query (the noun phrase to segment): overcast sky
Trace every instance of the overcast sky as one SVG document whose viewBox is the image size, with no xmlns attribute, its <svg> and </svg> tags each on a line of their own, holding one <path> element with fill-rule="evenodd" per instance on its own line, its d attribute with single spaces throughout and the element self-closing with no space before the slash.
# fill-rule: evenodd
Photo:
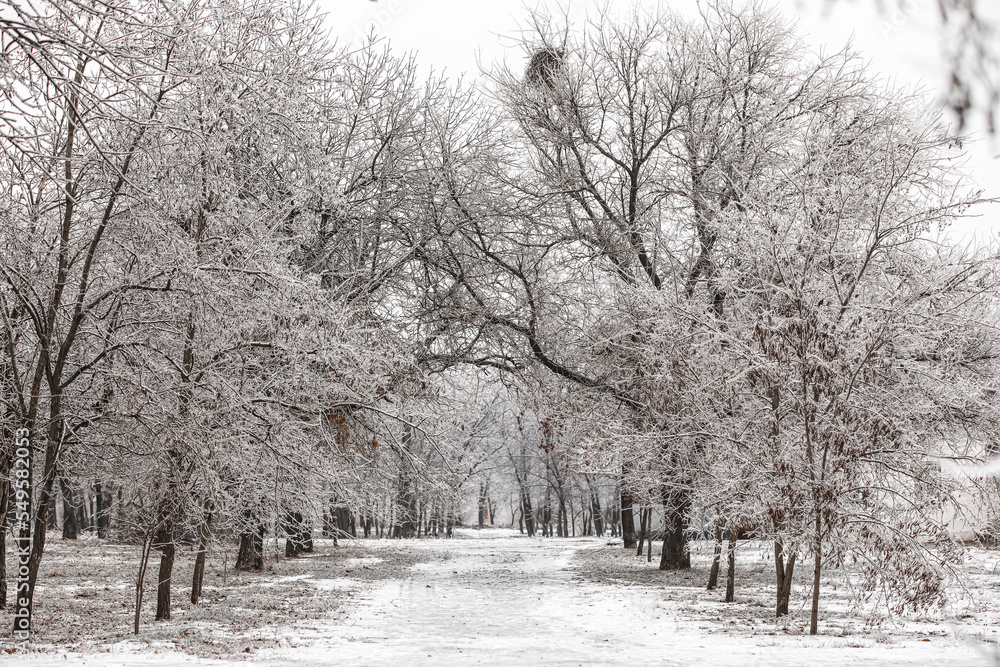
<svg viewBox="0 0 1000 667">
<path fill-rule="evenodd" d="M 582 19 L 602 5 L 627 8 L 632 2 L 609 3 L 587 0 L 526 2 L 522 0 L 378 0 L 319 0 L 329 14 L 326 20 L 339 41 L 350 43 L 360 40 L 374 27 L 376 33 L 388 39 L 395 52 L 415 52 L 422 67 L 475 78 L 481 65 L 487 66 L 495 60 L 523 58 L 520 52 L 511 48 L 511 36 L 516 35 L 529 7 L 539 6 L 566 9 L 571 17 Z M 935 0 L 907 0 L 903 9 L 897 9 L 894 0 L 882 0 L 887 9 L 879 13 L 876 0 L 839 0 L 830 7 L 827 0 L 774 0 L 773 4 L 798 22 L 800 35 L 816 49 L 837 50 L 849 41 L 870 61 L 873 71 L 901 86 L 923 86 L 931 103 L 947 75 L 940 59 L 939 31 Z M 1000 196 L 1000 162 L 994 156 L 1000 152 L 1000 142 L 973 131 L 976 141 L 971 144 L 969 170 L 976 183 L 990 196 Z M 959 226 L 955 233 L 998 236 L 1000 211 L 999 205 L 979 209 L 979 219 Z M 695 13 L 697 0 L 663 0 L 679 12 Z M 637 4 L 653 4 L 644 0 L 637 0 Z"/>
</svg>

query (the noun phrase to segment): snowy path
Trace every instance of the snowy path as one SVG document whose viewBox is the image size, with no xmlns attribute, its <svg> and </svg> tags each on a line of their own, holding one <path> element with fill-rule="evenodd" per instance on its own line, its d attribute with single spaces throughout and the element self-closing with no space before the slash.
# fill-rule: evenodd
<svg viewBox="0 0 1000 667">
<path fill-rule="evenodd" d="M 480 539 L 471 530 L 448 545 L 450 558 L 417 565 L 409 578 L 388 582 L 357 600 L 346 624 L 331 629 L 330 640 L 301 654 L 286 654 L 283 659 L 308 664 L 381 665 L 533 665 L 603 665 L 608 664 L 735 665 L 984 665 L 995 664 L 973 648 L 947 637 L 930 643 L 884 646 L 851 638 L 776 636 L 719 636 L 700 633 L 694 619 L 681 619 L 660 590 L 644 587 L 621 587 L 580 581 L 574 577 L 570 563 L 575 550 L 603 547 L 604 541 L 584 538 L 565 540 L 529 540 L 498 531 L 485 531 Z M 441 542 L 417 543 L 412 548 L 442 548 Z"/>
<path fill-rule="evenodd" d="M 85 664 L 123 667 L 192 665 L 260 665 L 290 667 L 321 665 L 377 666 L 442 665 L 709 665 L 738 666 L 931 665 L 935 667 L 1000 665 L 977 646 L 946 636 L 881 644 L 867 635 L 810 637 L 786 633 L 772 624 L 727 632 L 726 615 L 715 601 L 696 602 L 704 613 L 692 616 L 690 596 L 707 597 L 687 587 L 689 599 L 681 602 L 678 588 L 602 583 L 577 576 L 578 551 L 606 547 L 606 541 L 593 538 L 531 540 L 503 530 L 463 531 L 453 540 L 386 541 L 369 548 L 371 557 L 391 557 L 398 549 L 424 551 L 425 560 L 409 569 L 404 577 L 362 584 L 355 580 L 304 578 L 309 584 L 339 596 L 351 595 L 336 613 L 319 622 L 285 624 L 267 630 L 280 648 L 261 650 L 239 663 L 202 659 L 179 652 L 117 648 L 109 655 L 99 653 L 14 657 L 10 664 L 38 667 Z M 361 566 L 369 557 L 354 559 Z"/>
<path fill-rule="evenodd" d="M 358 620 L 338 630 L 332 643 L 347 664 L 529 664 L 593 664 L 623 660 L 623 641 L 608 634 L 608 629 L 622 627 L 615 619 L 621 612 L 625 596 L 592 596 L 573 581 L 567 566 L 575 550 L 595 546 L 594 540 L 539 541 L 505 538 L 457 540 L 452 558 L 415 567 L 412 578 L 383 585 L 360 603 Z M 626 616 L 629 627 L 645 632 L 648 624 L 633 613 Z"/>
</svg>

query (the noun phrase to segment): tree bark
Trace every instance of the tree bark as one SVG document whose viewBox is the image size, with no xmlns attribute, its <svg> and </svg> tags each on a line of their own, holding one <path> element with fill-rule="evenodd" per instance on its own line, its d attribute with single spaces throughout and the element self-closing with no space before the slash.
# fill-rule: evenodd
<svg viewBox="0 0 1000 667">
<path fill-rule="evenodd" d="M 297 537 L 300 547 L 301 553 L 314 553 L 314 544 L 312 534 L 312 525 L 308 522 L 303 522 L 299 533 Z"/>
<path fill-rule="evenodd" d="M 335 547 L 339 546 L 339 534 L 340 534 L 338 521 L 339 521 L 338 513 L 335 506 L 331 506 L 330 511 L 330 533 Z"/>
<path fill-rule="evenodd" d="M 50 512 L 56 475 L 56 465 L 63 438 L 63 425 L 61 407 L 61 396 L 57 386 L 50 386 L 50 422 L 47 437 L 43 476 L 34 524 L 34 530 L 30 533 L 31 547 L 28 565 L 27 593 L 23 596 L 18 596 L 19 601 L 23 598 L 29 611 L 33 609 L 33 598 L 37 577 L 44 551 L 49 512 Z"/>
<path fill-rule="evenodd" d="M 560 510 L 562 514 L 564 523 L 563 530 L 563 537 L 568 537 L 572 536 L 575 537 L 575 514 L 573 511 L 572 498 L 570 498 L 568 502 L 568 511 L 566 505 L 561 505 Z M 572 533 L 569 532 L 571 527 Z M 571 518 L 571 524 L 569 523 Z"/>
<path fill-rule="evenodd" d="M 206 501 L 203 520 L 200 525 L 199 530 L 199 537 L 198 552 L 196 557 L 192 581 L 191 597 L 190 597 L 192 604 L 197 604 L 202 596 L 202 588 L 204 576 L 205 565 L 211 534 L 211 524 L 213 516 L 211 501 Z"/>
<path fill-rule="evenodd" d="M 542 533 L 543 537 L 551 537 L 551 526 L 549 525 L 551 521 L 551 511 L 550 507 L 551 497 L 551 488 L 547 484 L 545 492 L 545 499 L 544 504 L 541 510 L 541 519 Z"/>
<path fill-rule="evenodd" d="M 650 510 L 646 509 L 640 507 L 640 530 L 638 540 L 638 546 L 636 554 L 637 556 L 641 556 L 643 552 L 643 548 L 647 537 L 649 517 Z"/>
<path fill-rule="evenodd" d="M 312 544 L 311 529 L 305 522 L 302 512 L 298 511 L 295 511 L 286 513 L 284 522 L 286 535 L 285 552 L 285 556 L 290 558 L 299 556 L 300 554 L 312 551 Z"/>
<path fill-rule="evenodd" d="M 79 528 L 78 515 L 76 504 L 78 500 L 70 484 L 64 477 L 59 476 L 59 484 L 62 497 L 63 513 L 63 518 L 62 535 L 63 539 L 69 539 L 74 540 L 78 539 Z"/>
<path fill-rule="evenodd" d="M 486 500 L 485 493 L 485 488 L 483 484 L 480 484 L 478 502 L 478 528 L 483 530 L 485 523 Z"/>
<path fill-rule="evenodd" d="M 242 571 L 259 571 L 263 570 L 263 539 L 265 528 L 262 524 L 256 528 L 240 534 L 239 549 L 235 566 L 235 569 Z"/>
<path fill-rule="evenodd" d="M 170 620 L 170 615 L 172 570 L 174 565 L 175 551 L 173 519 L 169 516 L 164 520 L 164 524 L 155 541 L 153 547 L 161 552 L 161 557 L 158 576 L 157 601 L 155 620 Z"/>
<path fill-rule="evenodd" d="M 776 617 L 780 617 L 789 613 L 790 592 L 796 556 L 794 552 L 790 554 L 786 564 L 784 560 L 783 547 L 782 543 L 776 540 L 774 545 L 776 574 Z"/>
<path fill-rule="evenodd" d="M 594 526 L 597 536 L 603 537 L 605 532 L 604 519 L 602 513 L 599 496 L 595 490 L 592 494 L 592 513 Z"/>
<path fill-rule="evenodd" d="M 136 590 L 134 620 L 134 634 L 139 636 L 140 632 L 141 609 L 144 595 L 145 575 L 147 569 L 149 556 L 151 551 L 152 537 L 147 534 L 144 538 L 142 549 L 138 574 L 136 582 Z"/>
<path fill-rule="evenodd" d="M 717 523 L 716 528 L 714 555 L 707 586 L 707 590 L 714 590 L 717 586 L 720 567 L 722 544 L 722 532 L 721 525 Z"/>
<path fill-rule="evenodd" d="M 98 538 L 105 539 L 109 525 L 108 506 L 107 500 L 100 481 L 95 481 L 94 485 L 96 500 L 96 523 Z"/>
<path fill-rule="evenodd" d="M 348 537 L 352 535 L 351 525 L 352 521 L 352 514 L 348 508 L 343 506 L 340 506 L 335 509 L 337 519 L 338 537 Z"/>
<path fill-rule="evenodd" d="M 96 532 L 96 502 L 94 497 L 85 486 L 82 491 L 83 500 L 81 506 L 83 509 L 85 518 L 81 525 L 84 530 L 92 533 Z"/>
<path fill-rule="evenodd" d="M 672 494 L 664 493 L 664 537 L 659 570 L 668 570 L 690 569 L 691 565 L 687 543 L 688 511 L 690 507 L 690 494 L 686 491 L 678 491 Z"/>
<path fill-rule="evenodd" d="M 58 508 L 53 497 L 53 505 L 48 517 L 47 529 L 54 532 L 58 527 L 58 521 L 57 516 Z M 81 506 L 78 510 L 81 516 L 80 525 L 83 525 L 82 515 L 83 509 Z"/>
<path fill-rule="evenodd" d="M 728 553 L 728 561 L 727 574 L 725 602 L 734 602 L 735 598 L 735 560 L 738 531 L 732 528 L 729 529 Z"/>
<path fill-rule="evenodd" d="M 817 543 L 814 561 L 813 586 L 811 611 L 810 620 L 810 635 L 816 635 L 818 632 L 818 611 L 820 591 L 821 557 L 820 545 Z"/>
</svg>

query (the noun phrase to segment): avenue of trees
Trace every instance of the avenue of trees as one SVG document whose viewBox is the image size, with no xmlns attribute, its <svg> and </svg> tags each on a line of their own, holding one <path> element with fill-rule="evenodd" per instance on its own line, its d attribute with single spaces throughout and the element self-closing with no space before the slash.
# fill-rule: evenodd
<svg viewBox="0 0 1000 667">
<path fill-rule="evenodd" d="M 886 85 L 852 51 L 818 54 L 802 45 L 780 15 L 755 4 L 708 3 L 696 21 L 656 8 L 576 27 L 540 12 L 530 16 L 518 52 L 471 84 L 420 76 L 416 61 L 374 41 L 354 50 L 330 42 L 315 9 L 293 1 L 57 0 L 8 6 L 0 16 L 0 551 L 14 538 L 32 540 L 27 591 L 14 596 L 0 556 L 0 604 L 32 606 L 48 534 L 73 539 L 88 529 L 104 540 L 142 545 L 135 624 L 144 594 L 157 596 L 156 619 L 168 619 L 178 589 L 197 603 L 209 551 L 232 550 L 238 570 L 263 569 L 266 538 L 282 539 L 289 558 L 312 549 L 313 538 L 450 536 L 456 523 L 489 524 L 502 515 L 530 535 L 619 534 L 628 550 L 658 537 L 662 570 L 690 568 L 689 539 L 716 540 L 710 588 L 728 560 L 727 600 L 731 600 L 738 535 L 773 543 L 776 616 L 787 614 L 795 566 L 811 585 L 811 631 L 817 633 L 823 568 L 856 565 L 866 594 L 896 609 L 940 606 L 962 551 L 955 526 L 972 526 L 978 539 L 994 540 L 996 481 L 943 475 L 941 460 L 981 462 L 996 451 L 997 247 L 967 250 L 947 240 L 951 221 L 989 209 L 963 174 L 961 145 L 921 96 Z M 32 517 L 14 536 L 14 433 L 30 431 Z M 177 548 L 197 550 L 193 574 L 173 567 Z M 145 568 L 156 572 L 157 591 L 142 591 Z"/>
</svg>

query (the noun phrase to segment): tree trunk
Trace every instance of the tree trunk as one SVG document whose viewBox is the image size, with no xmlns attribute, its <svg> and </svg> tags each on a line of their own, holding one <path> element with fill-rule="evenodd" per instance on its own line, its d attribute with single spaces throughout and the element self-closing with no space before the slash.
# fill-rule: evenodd
<svg viewBox="0 0 1000 667">
<path fill-rule="evenodd" d="M 687 545 L 688 511 L 690 507 L 690 493 L 685 490 L 670 494 L 664 493 L 664 535 L 659 570 L 668 570 L 691 569 L 690 556 Z"/>
<path fill-rule="evenodd" d="M 604 537 L 605 528 L 599 496 L 595 490 L 592 495 L 592 514 L 595 532 L 600 537 Z"/>
<path fill-rule="evenodd" d="M 96 510 L 97 508 L 96 518 L 97 532 L 99 539 L 105 539 L 107 535 L 107 530 L 110 524 L 108 502 L 100 481 L 95 481 L 94 486 L 96 498 Z"/>
<path fill-rule="evenodd" d="M 172 570 L 174 565 L 176 549 L 175 542 L 175 526 L 174 513 L 176 509 L 175 501 L 177 497 L 176 478 L 171 474 L 167 481 L 167 490 L 158 514 L 157 526 L 151 544 L 151 548 L 159 551 L 161 555 L 157 582 L 157 599 L 155 620 L 169 620 L 171 613 L 171 596 Z M 176 461 L 176 452 L 170 451 L 171 457 Z"/>
<path fill-rule="evenodd" d="M 156 616 L 155 620 L 170 620 L 171 587 L 172 569 L 174 565 L 175 552 L 173 518 L 168 516 L 153 545 L 161 554 L 158 578 Z"/>
<path fill-rule="evenodd" d="M 75 504 L 74 509 L 77 515 L 77 523 L 81 531 L 86 531 L 89 527 L 89 523 L 87 519 L 86 502 L 86 497 L 85 492 L 82 491 L 78 499 L 80 501 Z"/>
<path fill-rule="evenodd" d="M 62 535 L 63 539 L 69 539 L 74 540 L 78 539 L 79 528 L 77 508 L 76 507 L 77 499 L 73 490 L 70 484 L 64 477 L 59 476 L 59 484 L 62 497 L 63 513 L 63 518 Z"/>
<path fill-rule="evenodd" d="M 145 575 L 151 550 L 152 537 L 148 533 L 144 538 L 143 542 L 139 569 L 136 582 L 135 609 L 134 616 L 134 634 L 139 636 L 140 632 L 141 609 L 144 595 Z"/>
<path fill-rule="evenodd" d="M 643 549 L 647 536 L 649 517 L 650 510 L 640 507 L 640 530 L 638 540 L 638 546 L 636 554 L 637 556 L 641 556 L 643 552 Z"/>
<path fill-rule="evenodd" d="M 405 482 L 401 483 L 401 489 L 399 501 L 399 521 L 397 525 L 397 537 L 402 538 L 412 538 L 416 530 L 416 497 L 412 488 L 412 481 L 407 477 Z"/>
<path fill-rule="evenodd" d="M 735 562 L 738 531 L 730 527 L 729 531 L 728 560 L 725 602 L 734 602 L 735 598 L 734 594 L 735 590 Z"/>
<path fill-rule="evenodd" d="M 716 524 L 716 531 L 714 555 L 708 581 L 707 590 L 714 590 L 717 585 L 720 566 L 722 543 L 722 532 L 721 525 Z"/>
<path fill-rule="evenodd" d="M 794 552 L 789 555 L 786 565 L 784 561 L 783 546 L 781 542 L 776 540 L 774 545 L 776 573 L 776 617 L 780 617 L 789 613 L 790 592 L 796 556 Z"/>
<path fill-rule="evenodd" d="M 821 557 L 820 544 L 817 544 L 814 560 L 813 589 L 810 622 L 810 635 L 816 635 L 818 632 L 818 611 L 820 591 Z"/>
<path fill-rule="evenodd" d="M 196 557 L 192 582 L 191 599 L 192 604 L 197 604 L 201 598 L 205 565 L 211 534 L 211 523 L 213 516 L 212 509 L 212 505 L 210 501 L 206 501 L 204 511 L 204 518 L 199 528 L 199 539 L 198 552 Z"/>
<path fill-rule="evenodd" d="M 536 526 L 530 496 L 525 492 L 523 496 L 522 504 L 526 529 L 529 537 L 534 537 L 536 532 Z"/>
<path fill-rule="evenodd" d="M 27 524 L 21 534 L 31 541 L 28 569 L 27 591 L 25 595 L 18 594 L 18 611 L 27 608 L 29 616 L 33 607 L 33 598 L 37 577 L 44 551 L 49 513 L 51 509 L 58 457 L 64 434 L 61 410 L 61 393 L 50 388 L 49 411 L 50 415 L 45 454 L 42 483 L 39 493 L 33 532 L 28 532 Z M 27 604 L 21 605 L 22 599 Z"/>
<path fill-rule="evenodd" d="M 297 540 L 298 526 L 295 520 L 295 512 L 285 514 L 284 529 L 286 536 L 284 554 L 286 558 L 292 558 L 299 555 L 299 551 L 297 547 Z"/>
<path fill-rule="evenodd" d="M 285 556 L 290 558 L 299 556 L 300 554 L 312 551 L 312 545 L 311 528 L 306 524 L 302 512 L 298 511 L 294 511 L 285 513 L 284 529 L 286 533 Z"/>
<path fill-rule="evenodd" d="M 235 569 L 242 571 L 259 571 L 263 570 L 263 539 L 265 528 L 262 524 L 256 528 L 240 534 L 239 549 L 235 565 Z"/>
<path fill-rule="evenodd" d="M 300 530 L 297 536 L 299 547 L 301 553 L 314 553 L 314 544 L 312 534 L 312 528 L 311 523 L 303 520 L 300 525 Z"/>
<path fill-rule="evenodd" d="M 351 519 L 351 514 L 348 508 L 341 506 L 336 509 L 338 537 L 347 537 L 351 535 L 350 529 Z"/>
<path fill-rule="evenodd" d="M 85 529 L 89 532 L 93 533 L 96 532 L 97 523 L 96 522 L 96 499 L 85 486 L 84 489 L 84 507 L 86 511 L 86 520 Z"/>
<path fill-rule="evenodd" d="M 622 479 L 620 496 L 621 510 L 621 520 L 623 540 L 623 545 L 625 549 L 635 548 L 636 543 L 636 539 L 633 510 L 633 498 L 630 491 L 626 487 Z M 623 477 L 625 472 L 623 468 Z"/>
</svg>

